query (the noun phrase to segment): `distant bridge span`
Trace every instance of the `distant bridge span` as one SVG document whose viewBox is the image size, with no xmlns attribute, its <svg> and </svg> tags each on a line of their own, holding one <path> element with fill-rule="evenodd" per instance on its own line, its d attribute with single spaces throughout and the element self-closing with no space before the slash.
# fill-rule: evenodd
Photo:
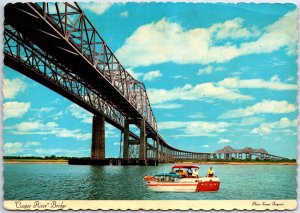
<svg viewBox="0 0 300 213">
<path fill-rule="evenodd" d="M 5 56 L 4 64 L 49 88 L 94 114 L 91 155 L 92 160 L 105 160 L 105 130 L 104 125 L 105 121 L 122 131 L 121 156 L 124 160 L 136 159 L 140 164 L 145 165 L 149 160 L 160 161 L 167 161 L 177 159 L 206 159 L 212 153 L 191 152 L 175 148 L 166 142 L 158 132 L 157 125 L 147 94 L 144 84 L 135 79 L 126 71 L 81 9 L 77 3 L 18 3 L 6 5 L 5 10 L 4 51 Z M 140 130 L 139 136 L 129 130 L 130 123 L 136 125 Z M 152 142 L 147 140 L 152 138 Z"/>
</svg>

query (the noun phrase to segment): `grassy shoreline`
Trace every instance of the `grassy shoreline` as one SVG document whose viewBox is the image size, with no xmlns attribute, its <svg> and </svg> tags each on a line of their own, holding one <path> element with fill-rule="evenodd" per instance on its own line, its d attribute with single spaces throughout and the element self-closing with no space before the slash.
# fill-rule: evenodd
<svg viewBox="0 0 300 213">
<path fill-rule="evenodd" d="M 55 160 L 51 159 L 52 160 L 46 159 L 4 159 L 4 163 L 18 164 L 35 163 L 52 164 L 67 164 L 68 162 L 68 160 L 62 159 Z"/>
<path fill-rule="evenodd" d="M 168 163 L 179 164 L 183 163 L 198 164 L 212 164 L 219 165 L 217 164 L 224 165 L 297 165 L 297 161 L 195 161 L 191 162 L 170 162 Z M 66 164 L 68 163 L 68 159 L 4 159 L 4 163 L 17 164 L 24 164 L 28 163 L 28 164 L 32 163 L 51 164 Z M 161 163 L 159 164 L 163 164 L 165 163 Z"/>
</svg>

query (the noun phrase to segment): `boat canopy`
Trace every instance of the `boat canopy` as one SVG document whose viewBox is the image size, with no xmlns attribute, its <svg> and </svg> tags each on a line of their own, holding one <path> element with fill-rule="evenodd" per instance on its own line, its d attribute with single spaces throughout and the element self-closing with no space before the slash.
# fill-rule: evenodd
<svg viewBox="0 0 300 213">
<path fill-rule="evenodd" d="M 172 167 L 172 169 L 177 168 L 185 168 L 190 169 L 191 168 L 195 168 L 199 169 L 199 167 L 194 165 L 176 165 Z"/>
<path fill-rule="evenodd" d="M 166 176 L 175 178 L 179 178 L 180 176 L 178 174 L 168 173 L 161 173 L 159 174 L 154 175 L 157 176 Z"/>
</svg>

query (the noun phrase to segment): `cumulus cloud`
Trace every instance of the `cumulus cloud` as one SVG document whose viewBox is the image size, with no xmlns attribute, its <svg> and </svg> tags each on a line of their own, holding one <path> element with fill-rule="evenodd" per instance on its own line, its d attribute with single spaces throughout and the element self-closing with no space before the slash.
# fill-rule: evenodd
<svg viewBox="0 0 300 213">
<path fill-rule="evenodd" d="M 228 139 L 221 138 L 218 142 L 220 144 L 229 143 L 231 141 Z"/>
<path fill-rule="evenodd" d="M 245 126 L 249 125 L 252 125 L 263 122 L 265 119 L 263 118 L 258 117 L 254 116 L 250 117 L 247 117 L 243 118 L 240 122 L 241 125 L 247 125 Z"/>
<path fill-rule="evenodd" d="M 229 123 L 225 122 L 215 122 L 195 121 L 186 122 L 172 121 L 167 121 L 165 122 L 159 122 L 158 124 L 158 128 L 159 130 L 172 129 L 178 129 L 178 130 L 183 132 L 184 134 L 173 135 L 175 136 L 173 137 L 184 137 L 205 136 L 215 136 L 216 134 L 225 132 L 230 125 Z"/>
<path fill-rule="evenodd" d="M 242 39 L 256 37 L 260 35 L 260 33 L 256 26 L 253 26 L 249 28 L 248 29 L 243 26 L 245 21 L 241 18 L 235 18 L 235 19 L 227 21 L 223 23 L 218 23 L 211 26 L 209 30 L 212 34 L 212 35 L 216 40 L 220 40 L 228 38 L 233 39 L 237 39 L 244 38 Z"/>
<path fill-rule="evenodd" d="M 86 9 L 98 15 L 101 15 L 107 11 L 113 4 L 114 3 L 108 2 L 90 2 L 84 3 L 86 2 L 81 2 L 80 5 L 82 9 Z"/>
<path fill-rule="evenodd" d="M 78 119 L 81 120 L 82 123 L 87 123 L 91 124 L 92 122 L 92 114 L 75 104 L 71 104 L 71 105 L 67 107 L 67 111 L 73 116 Z"/>
<path fill-rule="evenodd" d="M 4 83 L 3 88 L 4 98 L 11 99 L 13 99 L 18 93 L 23 91 L 25 90 L 27 86 L 25 82 L 17 78 L 15 79 L 11 79 L 13 80 L 8 79 L 4 79 Z"/>
<path fill-rule="evenodd" d="M 125 12 L 120 13 L 120 16 L 124 18 L 128 18 L 129 14 L 128 11 L 123 11 Z"/>
<path fill-rule="evenodd" d="M 293 112 L 297 110 L 297 109 L 296 105 L 291 104 L 286 101 L 266 100 L 262 100 L 264 101 L 254 104 L 256 105 L 249 106 L 245 108 L 241 108 L 233 110 L 230 110 L 224 113 L 219 117 L 221 118 L 231 118 L 246 117 L 259 114 L 281 114 Z"/>
<path fill-rule="evenodd" d="M 207 66 L 198 70 L 197 75 L 209 74 L 215 71 L 222 71 L 226 69 L 223 67 L 221 67 L 217 66 L 219 67 L 214 67 L 210 65 L 208 66 Z"/>
<path fill-rule="evenodd" d="M 194 86 L 187 84 L 182 87 L 177 87 L 173 89 L 169 90 L 163 89 L 157 89 L 151 88 L 147 90 L 150 100 L 152 104 L 156 104 L 166 102 L 177 100 L 189 100 L 189 101 L 205 99 L 210 98 L 215 99 L 230 100 L 228 101 L 237 100 L 250 100 L 253 98 L 247 95 L 243 95 L 238 92 L 231 89 L 227 89 L 223 87 L 217 86 L 210 82 L 208 83 L 198 84 Z"/>
<path fill-rule="evenodd" d="M 209 148 L 211 146 L 207 145 L 204 145 L 201 147 L 205 148 Z"/>
<path fill-rule="evenodd" d="M 253 129 L 252 132 L 253 133 L 258 134 L 262 136 L 270 134 L 273 130 L 274 129 L 286 129 L 292 127 L 294 127 L 294 133 L 297 133 L 297 128 L 296 130 L 298 120 L 297 119 L 291 120 L 290 121 L 287 117 L 283 117 L 278 121 L 268 123 L 264 123 L 262 124 L 258 127 Z"/>
<path fill-rule="evenodd" d="M 77 140 L 87 140 L 91 138 L 91 133 L 82 133 L 80 129 L 69 130 L 64 128 L 59 128 L 56 122 L 50 122 L 44 123 L 40 121 L 25 121 L 27 122 L 22 122 L 12 126 L 5 127 L 5 129 L 9 130 L 12 134 L 21 135 L 55 135 L 56 137 L 67 138 L 73 138 Z"/>
<path fill-rule="evenodd" d="M 280 90 L 297 90 L 297 85 L 295 84 L 289 84 L 281 82 L 279 78 L 275 75 L 268 81 L 266 81 L 262 79 L 250 79 L 242 80 L 238 78 L 235 77 L 231 78 L 226 78 L 223 80 L 217 83 L 217 85 L 227 88 L 235 89 L 244 88 L 254 88 L 261 89 Z"/>
<path fill-rule="evenodd" d="M 42 144 L 39 142 L 31 141 L 33 142 L 27 142 L 25 143 L 25 147 L 34 147 L 39 146 Z"/>
<path fill-rule="evenodd" d="M 206 64 L 215 62 L 220 63 L 227 62 L 232 59 L 243 55 L 253 54 L 268 53 L 275 51 L 281 48 L 285 48 L 288 54 L 296 54 L 297 39 L 297 13 L 294 11 L 286 14 L 275 22 L 259 32 L 255 27 L 247 28 L 243 27 L 243 20 L 238 18 L 221 23 L 215 24 L 208 28 L 197 28 L 186 30 L 178 23 L 172 22 L 165 18 L 158 21 L 143 25 L 136 29 L 131 36 L 127 38 L 123 46 L 116 51 L 117 56 L 121 62 L 128 66 L 134 67 L 139 66 L 146 66 L 168 62 L 172 62 L 180 64 L 184 64 L 199 63 Z M 229 38 L 247 39 L 252 36 L 252 41 L 245 41 L 238 46 L 230 44 L 215 45 L 215 41 L 222 39 Z"/>
<path fill-rule="evenodd" d="M 11 118 L 19 118 L 23 116 L 29 109 L 31 104 L 29 103 L 31 102 L 17 102 L 13 101 L 15 102 L 7 102 L 3 104 L 4 112 L 4 120 Z"/>
<path fill-rule="evenodd" d="M 156 104 L 152 105 L 152 108 L 163 109 L 175 109 L 182 108 L 183 105 L 174 103 L 163 103 L 161 104 Z"/>
<path fill-rule="evenodd" d="M 144 74 L 143 79 L 145 81 L 152 81 L 152 80 L 162 76 L 161 72 L 158 70 L 154 70 L 156 71 L 151 71 Z"/>
<path fill-rule="evenodd" d="M 4 143 L 4 155 L 8 155 L 15 154 L 21 152 L 25 151 L 24 150 L 24 144 L 20 142 L 8 142 Z"/>
</svg>

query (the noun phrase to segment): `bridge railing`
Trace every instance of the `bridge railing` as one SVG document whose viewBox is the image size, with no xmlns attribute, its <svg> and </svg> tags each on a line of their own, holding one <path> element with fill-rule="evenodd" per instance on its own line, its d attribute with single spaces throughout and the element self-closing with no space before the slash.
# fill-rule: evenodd
<svg viewBox="0 0 300 213">
<path fill-rule="evenodd" d="M 115 56 L 111 50 L 81 9 L 77 3 L 67 3 L 35 3 L 35 5 L 39 10 L 45 19 L 52 22 L 55 28 L 59 30 L 66 40 L 73 44 L 82 55 L 84 57 L 99 71 L 105 79 L 109 81 L 111 85 L 119 91 L 123 96 L 139 113 L 154 130 L 157 130 L 157 125 L 146 91 L 144 84 L 135 79 L 128 73 Z"/>
</svg>

